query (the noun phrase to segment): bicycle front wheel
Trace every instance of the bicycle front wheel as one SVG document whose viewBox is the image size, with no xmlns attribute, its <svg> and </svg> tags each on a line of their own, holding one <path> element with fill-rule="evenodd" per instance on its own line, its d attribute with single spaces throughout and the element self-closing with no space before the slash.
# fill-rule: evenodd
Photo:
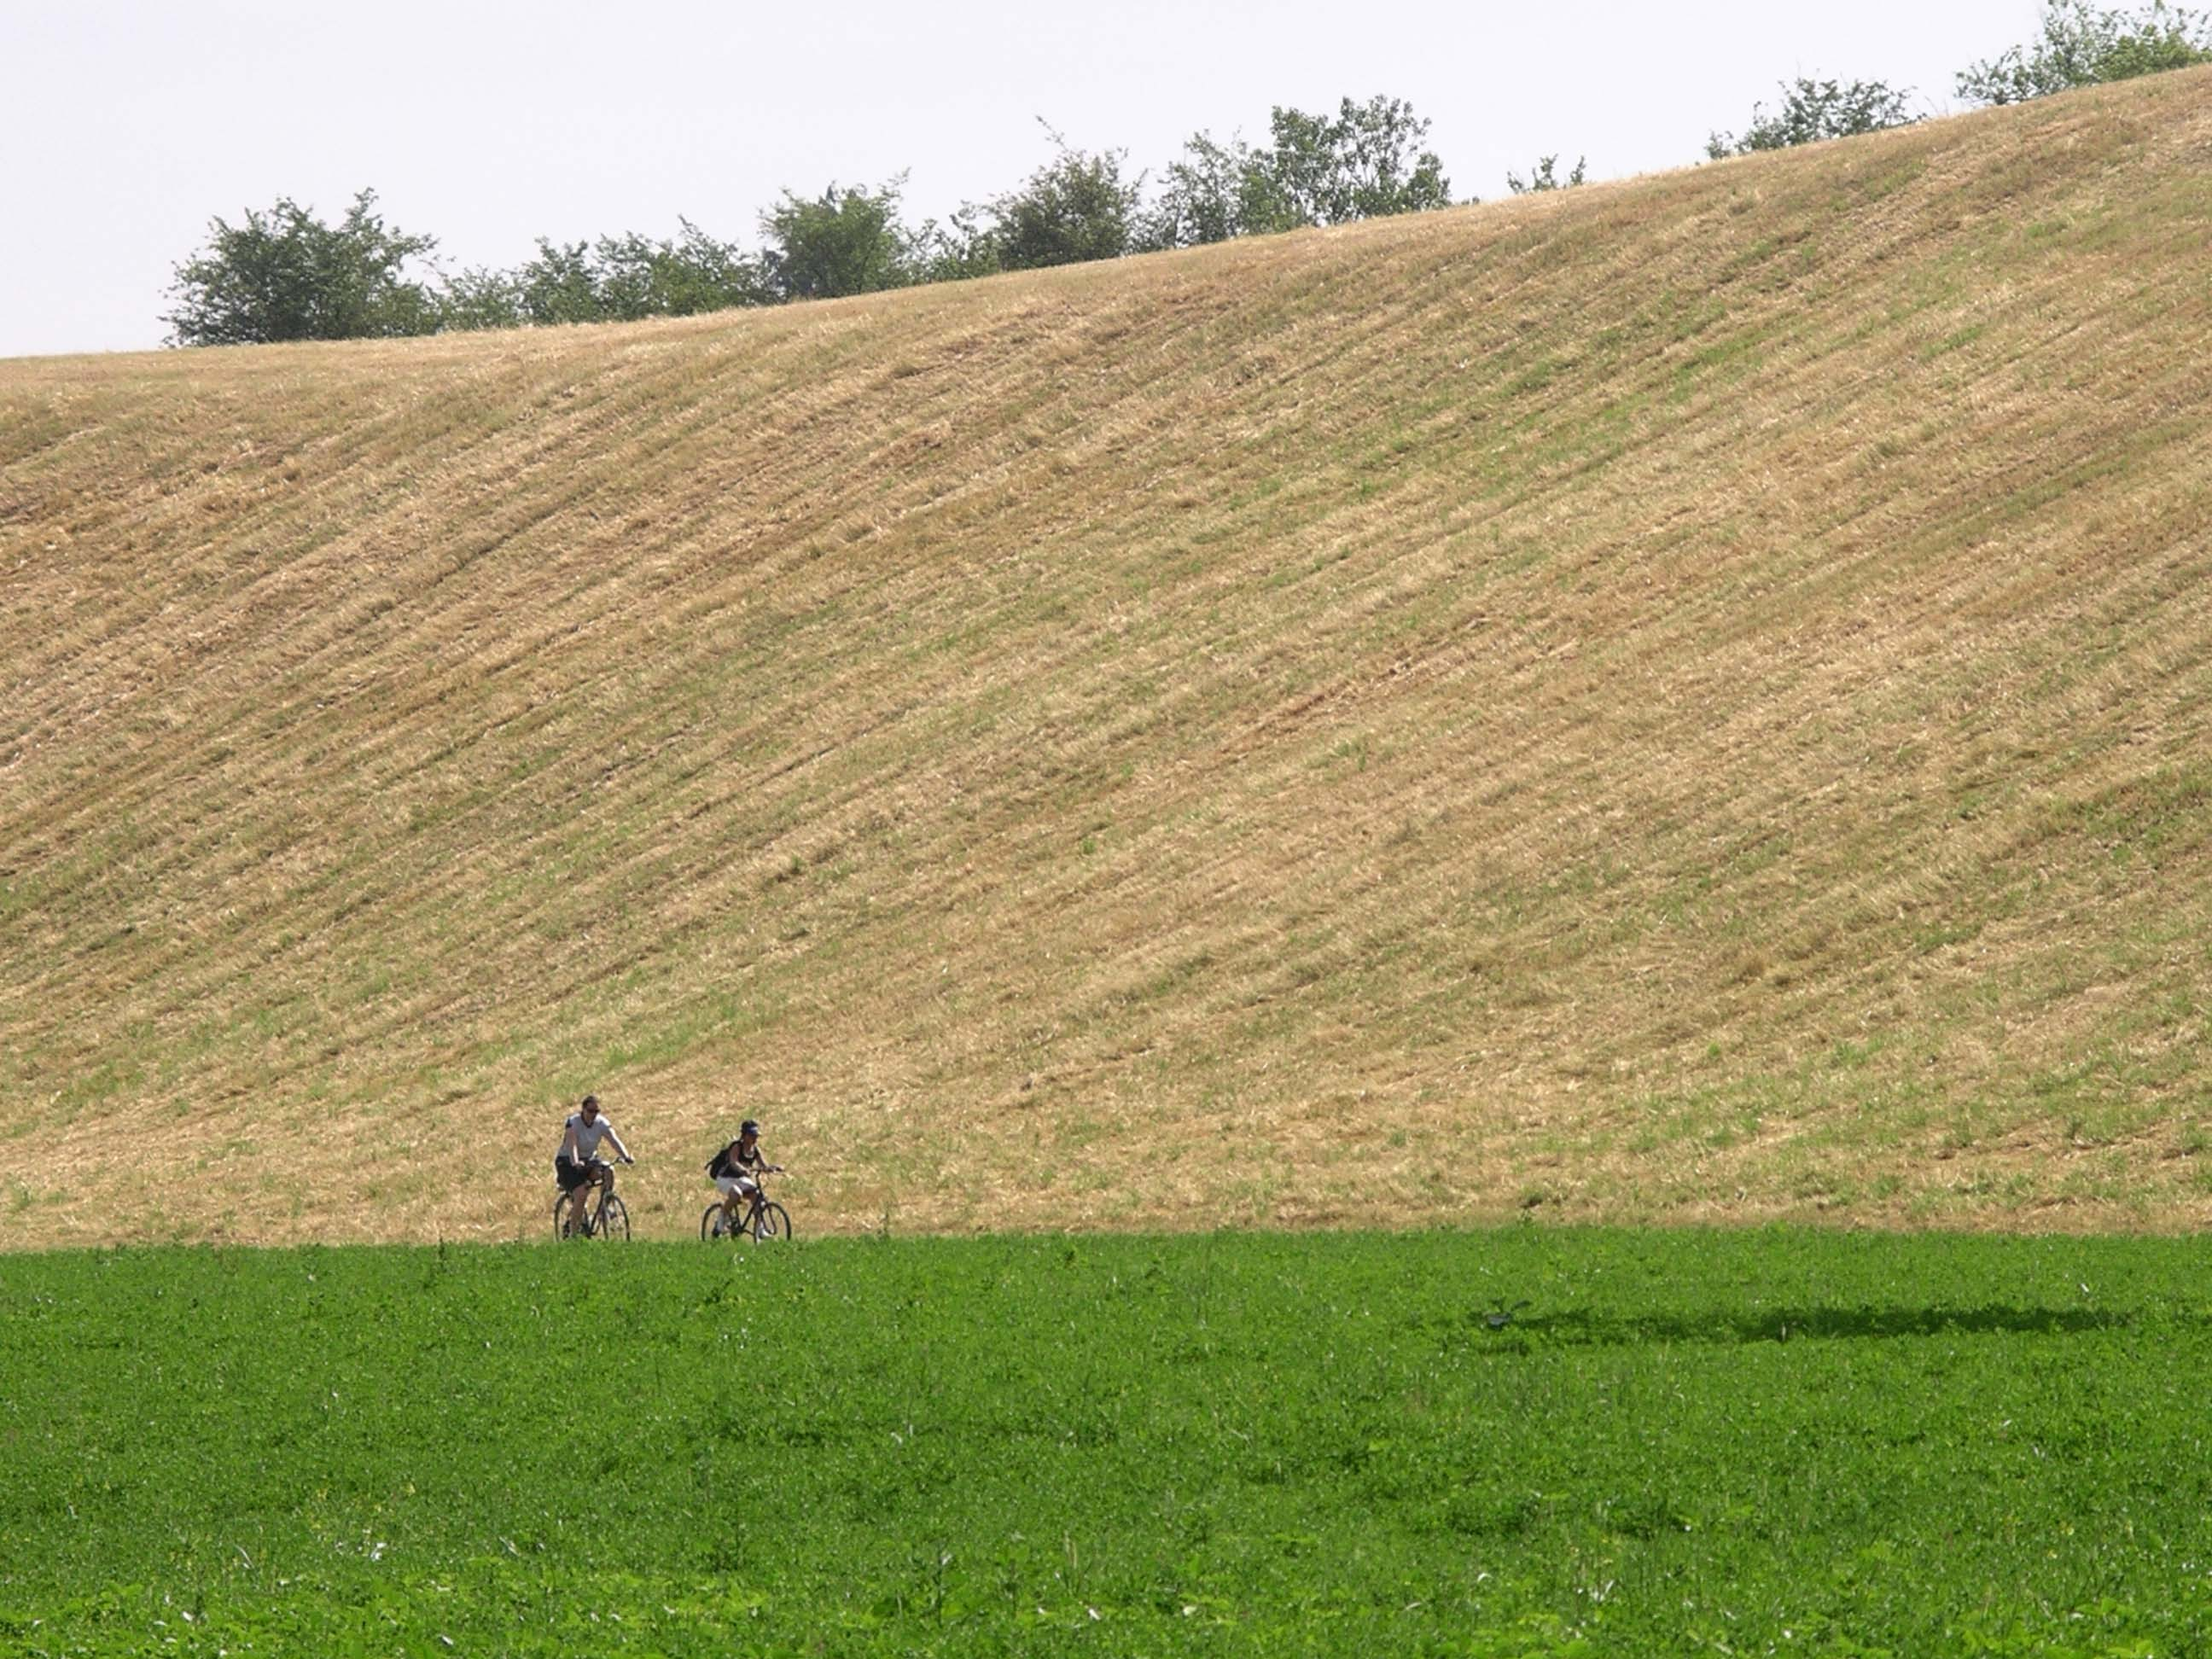
<svg viewBox="0 0 2212 1659">
<path fill-rule="evenodd" d="M 627 1241 L 630 1236 L 630 1228 L 626 1206 L 619 1197 L 610 1195 L 606 1200 L 599 1218 L 599 1233 L 607 1239 Z"/>
<path fill-rule="evenodd" d="M 787 1240 L 791 1237 L 791 1224 L 787 1212 L 781 1204 L 769 1200 L 761 1206 L 756 1215 L 754 1236 L 757 1241 Z"/>
</svg>

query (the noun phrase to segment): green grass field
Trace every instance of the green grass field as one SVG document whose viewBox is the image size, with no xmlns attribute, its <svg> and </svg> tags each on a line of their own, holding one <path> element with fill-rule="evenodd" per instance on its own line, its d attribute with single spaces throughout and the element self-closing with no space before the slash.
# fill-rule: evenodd
<svg viewBox="0 0 2212 1659">
<path fill-rule="evenodd" d="M 0 1269 L 0 1652 L 13 1654 L 1436 1653 L 2196 1654 L 2212 1645 L 2212 1484 L 2203 1406 L 2212 1326 L 2199 1247 L 2180 1240 L 1521 1228 L 1454 1234 L 846 1241 L 735 1252 L 669 1246 L 260 1250 L 145 1249 L 9 1256 Z M 1527 1298 L 1504 1330 L 1484 1316 Z"/>
</svg>

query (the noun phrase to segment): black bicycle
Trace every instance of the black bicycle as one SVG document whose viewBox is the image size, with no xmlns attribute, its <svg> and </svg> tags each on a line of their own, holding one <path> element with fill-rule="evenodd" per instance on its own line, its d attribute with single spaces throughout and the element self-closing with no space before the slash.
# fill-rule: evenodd
<svg viewBox="0 0 2212 1659">
<path fill-rule="evenodd" d="M 792 1238 L 790 1216 L 781 1205 L 768 1199 L 761 1184 L 757 1181 L 750 1195 L 750 1206 L 742 1208 L 733 1220 L 722 1203 L 710 1204 L 702 1214 L 699 1233 L 703 1243 L 747 1237 L 758 1243 Z"/>
<path fill-rule="evenodd" d="M 592 1183 L 561 1192 L 555 1200 L 552 1213 L 554 1234 L 556 1240 L 574 1237 L 606 1238 L 626 1241 L 630 1237 L 630 1224 L 625 1204 L 615 1193 L 612 1166 L 595 1158 L 594 1164 L 608 1171 L 604 1184 Z M 589 1200 L 596 1185 L 598 1193 L 597 1203 Z"/>
</svg>

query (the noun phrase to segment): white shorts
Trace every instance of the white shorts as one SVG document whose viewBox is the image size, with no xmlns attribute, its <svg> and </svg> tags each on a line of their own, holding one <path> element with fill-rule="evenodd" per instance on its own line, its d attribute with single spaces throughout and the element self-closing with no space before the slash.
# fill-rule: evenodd
<svg viewBox="0 0 2212 1659">
<path fill-rule="evenodd" d="M 716 1177 L 714 1184 L 726 1198 L 750 1194 L 756 1187 L 757 1183 L 748 1177 Z"/>
</svg>

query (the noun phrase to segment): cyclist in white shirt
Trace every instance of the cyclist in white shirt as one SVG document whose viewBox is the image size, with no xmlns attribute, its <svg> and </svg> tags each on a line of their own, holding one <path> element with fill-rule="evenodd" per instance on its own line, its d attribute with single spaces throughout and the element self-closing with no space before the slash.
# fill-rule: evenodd
<svg viewBox="0 0 2212 1659">
<path fill-rule="evenodd" d="M 555 1162 L 556 1179 L 562 1191 L 576 1195 L 571 1207 L 571 1230 L 577 1230 L 591 1203 L 590 1187 L 608 1188 L 611 1182 L 611 1166 L 597 1154 L 603 1140 L 611 1140 L 622 1163 L 634 1162 L 611 1122 L 601 1114 L 596 1095 L 586 1095 L 578 1111 L 566 1119 L 562 1143 Z"/>
</svg>

